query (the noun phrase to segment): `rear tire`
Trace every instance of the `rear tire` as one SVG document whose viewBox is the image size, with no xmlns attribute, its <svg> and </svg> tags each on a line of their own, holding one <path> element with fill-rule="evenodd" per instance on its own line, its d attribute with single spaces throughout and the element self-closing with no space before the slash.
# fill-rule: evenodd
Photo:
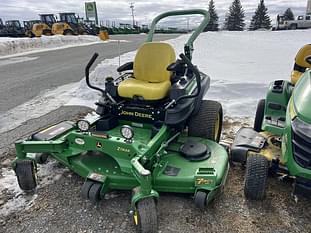
<svg viewBox="0 0 311 233">
<path fill-rule="evenodd" d="M 247 158 L 246 169 L 244 188 L 244 193 L 246 198 L 252 200 L 262 200 L 265 198 L 267 181 L 268 177 L 269 162 L 268 161 L 265 157 L 259 154 L 255 154 L 257 155 L 252 155 Z"/>
<path fill-rule="evenodd" d="M 146 198 L 141 200 L 137 203 L 135 212 L 133 216 L 133 220 L 136 227 L 136 231 L 139 233 L 154 233 L 158 232 L 158 226 L 157 213 L 156 204 L 154 198 Z"/>
<path fill-rule="evenodd" d="M 265 105 L 265 99 L 261 99 L 258 103 L 256 111 L 255 119 L 254 124 L 254 130 L 258 132 L 261 132 L 262 130 L 262 125 L 264 117 Z"/>
<path fill-rule="evenodd" d="M 23 191 L 28 192 L 34 191 L 37 185 L 36 172 L 36 170 L 34 162 L 31 160 L 18 160 L 16 163 L 15 173 L 16 173 L 17 178 L 19 186 Z"/>
<path fill-rule="evenodd" d="M 208 139 L 217 142 L 219 142 L 221 134 L 223 121 L 223 112 L 221 104 L 219 102 L 210 100 L 202 100 L 199 112 L 195 115 L 190 118 L 188 125 L 188 136 L 200 137 Z"/>
</svg>

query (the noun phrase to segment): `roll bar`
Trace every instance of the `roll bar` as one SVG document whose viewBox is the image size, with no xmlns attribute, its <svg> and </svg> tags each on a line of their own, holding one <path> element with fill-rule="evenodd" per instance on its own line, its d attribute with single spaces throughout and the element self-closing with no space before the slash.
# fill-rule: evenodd
<svg viewBox="0 0 311 233">
<path fill-rule="evenodd" d="M 171 11 L 163 13 L 157 16 L 152 22 L 149 33 L 148 34 L 147 41 L 145 42 L 152 42 L 153 40 L 153 36 L 155 31 L 156 25 L 161 19 L 171 16 L 190 15 L 194 15 L 199 14 L 204 16 L 204 18 L 201 23 L 195 30 L 190 37 L 186 43 L 184 47 L 184 53 L 191 61 L 192 57 L 193 47 L 193 43 L 208 24 L 210 20 L 210 15 L 208 11 L 201 9 L 192 9 L 190 10 L 183 10 Z"/>
</svg>

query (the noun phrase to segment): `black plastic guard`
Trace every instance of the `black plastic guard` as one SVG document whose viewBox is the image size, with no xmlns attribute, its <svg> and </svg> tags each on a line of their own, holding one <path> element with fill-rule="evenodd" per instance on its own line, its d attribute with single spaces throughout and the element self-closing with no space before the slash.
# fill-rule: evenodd
<svg viewBox="0 0 311 233">
<path fill-rule="evenodd" d="M 252 128 L 241 128 L 238 132 L 234 141 L 231 148 L 231 160 L 235 162 L 245 163 L 247 159 L 247 154 L 250 150 L 251 151 L 259 153 L 261 149 L 265 146 L 266 139 Z"/>
<path fill-rule="evenodd" d="M 74 128 L 74 123 L 69 121 L 65 121 L 60 123 L 49 127 L 43 130 L 32 135 L 32 139 L 38 141 L 47 141 L 52 140 L 61 135 L 69 131 Z"/>
</svg>

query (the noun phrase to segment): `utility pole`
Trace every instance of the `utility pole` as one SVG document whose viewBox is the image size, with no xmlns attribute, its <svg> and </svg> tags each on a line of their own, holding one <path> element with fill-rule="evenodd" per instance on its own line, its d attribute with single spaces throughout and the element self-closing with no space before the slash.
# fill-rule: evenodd
<svg viewBox="0 0 311 233">
<path fill-rule="evenodd" d="M 307 10 L 306 14 L 311 14 L 311 0 L 308 0 L 307 5 Z"/>
<path fill-rule="evenodd" d="M 134 11 L 134 3 L 132 3 L 134 2 L 130 3 L 130 6 L 132 14 L 133 28 L 135 28 L 135 24 Z"/>
</svg>

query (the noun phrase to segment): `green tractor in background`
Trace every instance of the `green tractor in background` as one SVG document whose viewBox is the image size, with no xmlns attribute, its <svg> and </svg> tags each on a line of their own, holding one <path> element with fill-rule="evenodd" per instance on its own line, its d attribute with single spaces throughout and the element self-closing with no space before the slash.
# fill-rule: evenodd
<svg viewBox="0 0 311 233">
<path fill-rule="evenodd" d="M 36 174 L 37 162 L 44 162 L 46 153 L 85 179 L 81 192 L 83 197 L 95 203 L 104 197 L 106 193 L 112 190 L 132 190 L 131 209 L 132 218 L 138 232 L 157 232 L 157 214 L 156 205 L 160 192 L 186 193 L 194 196 L 194 202 L 197 207 L 203 208 L 215 198 L 223 189 L 229 169 L 227 149 L 218 144 L 221 135 L 223 116 L 221 103 L 202 99 L 209 88 L 210 78 L 191 63 L 193 43 L 209 22 L 209 12 L 198 9 L 166 12 L 153 19 L 147 41 L 138 50 L 134 61 L 120 66 L 117 70 L 122 75 L 114 79 L 110 77 L 106 78 L 105 88 L 94 86 L 89 80 L 89 70 L 99 54 L 94 54 L 86 68 L 86 82 L 89 87 L 103 94 L 97 103 L 96 114 L 90 115 L 76 122 L 66 121 L 37 132 L 27 139 L 16 142 L 16 158 L 13 165 L 21 189 L 27 191 L 35 190 L 37 183 Z M 199 14 L 204 16 L 200 25 L 193 33 L 185 45 L 183 54 L 176 60 L 174 48 L 169 44 L 162 42 L 153 42 L 153 36 L 157 23 L 163 18 L 170 16 Z M 33 153 L 44 153 L 39 155 Z"/>
<path fill-rule="evenodd" d="M 244 128 L 240 129 L 232 146 L 231 151 L 231 157 L 234 162 L 239 162 L 246 165 L 246 169 L 244 191 L 246 198 L 254 200 L 260 200 L 264 199 L 266 192 L 266 186 L 269 172 L 294 179 L 294 187 L 293 194 L 296 199 L 299 194 L 306 196 L 311 196 L 311 69 L 311 44 L 303 46 L 296 56 L 295 63 L 291 78 L 291 81 L 283 80 L 279 80 L 275 81 L 270 84 L 266 98 L 260 101 L 257 107 L 254 128 Z"/>
</svg>

